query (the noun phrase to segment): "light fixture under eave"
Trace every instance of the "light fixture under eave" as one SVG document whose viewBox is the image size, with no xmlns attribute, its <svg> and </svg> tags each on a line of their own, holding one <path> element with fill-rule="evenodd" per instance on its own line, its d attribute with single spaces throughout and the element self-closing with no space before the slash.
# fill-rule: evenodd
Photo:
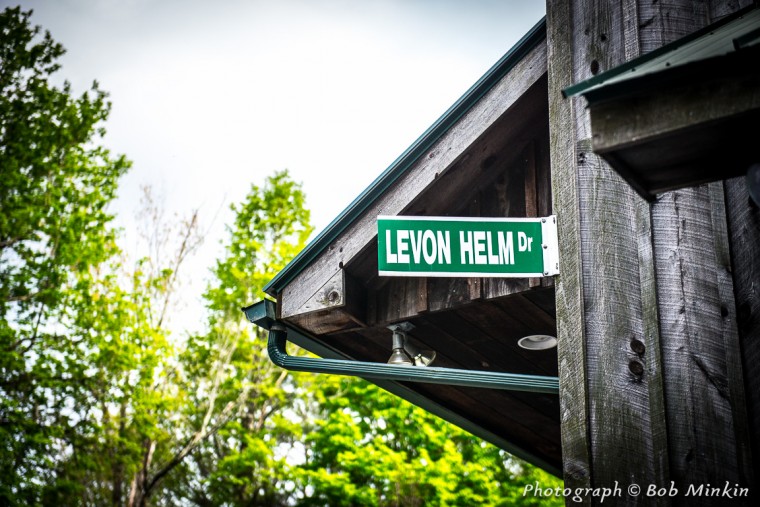
<svg viewBox="0 0 760 507">
<path fill-rule="evenodd" d="M 406 342 L 405 347 L 406 352 L 413 358 L 415 366 L 427 366 L 431 364 L 435 359 L 437 355 L 435 351 L 431 350 L 427 350 L 421 351 L 410 344 Z"/>
<path fill-rule="evenodd" d="M 405 330 L 404 330 L 401 325 L 388 326 L 393 333 L 392 338 L 393 342 L 392 347 L 392 352 L 391 356 L 387 362 L 389 364 L 404 366 L 412 366 L 415 364 L 412 358 L 404 349 L 404 344 L 406 336 Z"/>
<path fill-rule="evenodd" d="M 556 347 L 557 343 L 556 337 L 547 335 L 531 335 L 521 338 L 518 342 L 518 346 L 527 350 L 544 350 Z"/>
<path fill-rule="evenodd" d="M 420 350 L 413 346 L 407 342 L 407 332 L 414 328 L 413 324 L 406 322 L 402 322 L 388 326 L 393 333 L 392 355 L 387 362 L 389 364 L 407 366 L 428 366 L 435 360 L 436 352 L 431 350 Z"/>
</svg>

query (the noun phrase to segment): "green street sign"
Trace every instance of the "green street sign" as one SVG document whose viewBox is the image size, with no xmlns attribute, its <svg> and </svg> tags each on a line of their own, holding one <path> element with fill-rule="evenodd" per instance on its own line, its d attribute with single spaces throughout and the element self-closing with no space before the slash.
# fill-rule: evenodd
<svg viewBox="0 0 760 507">
<path fill-rule="evenodd" d="M 534 218 L 471 218 L 437 217 L 381 216 L 378 219 L 378 270 L 380 276 L 461 277 L 541 277 L 557 275 L 559 271 L 556 217 Z"/>
</svg>

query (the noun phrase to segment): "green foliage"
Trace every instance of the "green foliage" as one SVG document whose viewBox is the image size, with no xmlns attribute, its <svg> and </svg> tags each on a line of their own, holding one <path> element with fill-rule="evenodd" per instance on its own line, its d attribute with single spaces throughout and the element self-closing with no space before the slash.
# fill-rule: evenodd
<svg viewBox="0 0 760 507">
<path fill-rule="evenodd" d="M 305 196 L 299 184 L 291 180 L 287 171 L 281 171 L 268 178 L 264 187 L 253 186 L 243 202 L 231 207 L 236 216 L 233 226 L 228 228 L 229 239 L 225 258 L 217 262 L 214 271 L 215 283 L 209 288 L 204 296 L 211 310 L 212 318 L 240 320 L 240 302 L 253 301 L 262 297 L 262 287 L 303 248 L 313 229 L 310 225 L 310 212 L 305 207 Z"/>
<path fill-rule="evenodd" d="M 514 458 L 477 438 L 423 410 L 360 379 L 322 375 L 315 393 L 320 416 L 308 430 L 304 440 L 307 448 L 306 463 L 293 472 L 299 483 L 302 496 L 298 504 L 304 506 L 449 506 L 552 505 L 546 499 L 522 498 L 523 485 L 538 480 L 545 488 L 562 484 L 557 479 Z"/>
<path fill-rule="evenodd" d="M 67 82 L 60 89 L 49 84 L 50 75 L 58 69 L 57 59 L 65 52 L 62 47 L 29 23 L 30 13 L 9 7 L 0 14 L 0 422 L 0 499 L 33 503 L 57 489 L 74 491 L 75 483 L 56 480 L 60 458 L 70 455 L 73 443 L 93 437 L 89 423 L 76 408 L 91 382 L 89 361 L 98 343 L 92 333 L 79 333 L 73 303 L 87 299 L 86 291 L 91 281 L 91 269 L 115 254 L 114 233 L 107 227 L 112 218 L 105 209 L 114 196 L 119 178 L 129 165 L 123 157 L 114 158 L 95 142 L 104 133 L 98 125 L 107 118 L 110 106 L 97 84 L 76 99 Z"/>
<path fill-rule="evenodd" d="M 199 479 L 182 492 L 182 499 L 214 505 L 283 505 L 288 497 L 287 486 L 289 480 L 283 448 L 302 437 L 302 427 L 292 421 L 298 415 L 298 398 L 302 388 L 301 376 L 288 374 L 270 363 L 265 348 L 267 339 L 246 320 L 240 309 L 241 303 L 261 299 L 263 286 L 303 247 L 312 230 L 309 224 L 309 211 L 304 208 L 305 199 L 300 185 L 292 181 L 285 170 L 268 178 L 264 187 L 253 186 L 243 202 L 232 208 L 236 216 L 234 224 L 228 228 L 229 238 L 226 256 L 218 261 L 213 271 L 214 279 L 204 295 L 209 309 L 208 332 L 190 337 L 183 358 L 189 396 L 188 417 L 196 431 L 203 431 L 203 427 L 215 428 L 189 457 L 192 468 L 199 471 Z"/>
</svg>

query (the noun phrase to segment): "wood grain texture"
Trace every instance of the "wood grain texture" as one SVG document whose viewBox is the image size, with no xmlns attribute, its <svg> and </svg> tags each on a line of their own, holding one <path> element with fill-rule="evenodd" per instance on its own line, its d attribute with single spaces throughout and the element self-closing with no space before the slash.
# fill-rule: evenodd
<svg viewBox="0 0 760 507">
<path fill-rule="evenodd" d="M 719 183 L 665 193 L 651 207 L 661 339 L 661 347 L 667 414 L 670 477 L 680 489 L 691 484 L 750 484 L 751 466 L 738 338 L 735 320 L 731 318 L 735 307 L 728 255 L 725 210 Z M 659 42 L 667 43 L 703 27 L 711 21 L 709 15 L 719 0 L 695 6 L 692 2 L 672 0 L 657 14 L 652 6 L 641 4 L 640 16 L 647 18 L 651 13 L 659 22 Z M 712 505 L 711 498 L 679 499 L 685 505 Z"/>
<path fill-rule="evenodd" d="M 757 381 L 760 377 L 760 208 L 749 199 L 745 178 L 741 177 L 725 181 L 725 196 L 727 212 L 727 221 L 731 261 L 731 272 L 734 288 L 736 311 L 728 306 L 726 318 L 735 320 L 741 344 L 741 359 L 745 380 L 745 388 L 752 455 L 756 461 L 760 455 L 760 391 L 757 387 Z M 754 475 L 752 479 L 756 490 L 760 480 L 760 468 L 754 465 Z M 760 492 L 755 491 L 755 500 L 759 496 Z M 732 357 L 730 363 L 736 360 Z"/>
<path fill-rule="evenodd" d="M 642 484 L 668 484 L 671 477 L 684 492 L 689 484 L 747 484 L 751 464 L 737 332 L 733 316 L 733 282 L 729 274 L 725 209 L 718 186 L 668 193 L 651 207 L 636 195 L 600 158 L 591 152 L 588 115 L 580 101 L 559 102 L 554 95 L 558 90 L 692 32 L 708 23 L 711 12 L 732 10 L 718 0 L 696 4 L 685 1 L 640 2 L 631 0 L 617 2 L 552 0 L 548 4 L 550 118 L 554 203 L 560 228 L 562 274 L 556 285 L 563 444 L 566 479 L 583 486 L 583 474 L 573 475 L 578 468 L 591 475 L 586 483 L 602 487 L 617 479 Z M 709 499 L 691 499 L 688 505 L 709 504 Z M 625 498 L 623 503 L 639 504 L 640 498 Z M 576 411 L 575 420 L 566 414 L 567 407 Z M 641 121 L 652 127 L 654 116 Z"/>
<path fill-rule="evenodd" d="M 594 150 L 598 153 L 650 142 L 668 136 L 674 136 L 680 131 L 693 128 L 700 123 L 706 125 L 729 121 L 746 113 L 760 108 L 760 89 L 755 78 L 740 82 L 728 79 L 721 80 L 716 78 L 707 85 L 703 83 L 694 83 L 666 91 L 656 90 L 622 101 L 606 102 L 592 108 L 592 123 L 594 130 Z"/>
<path fill-rule="evenodd" d="M 584 336 L 585 321 L 580 240 L 580 217 L 575 159 L 575 107 L 573 103 L 579 99 L 563 100 L 561 89 L 575 82 L 572 69 L 573 20 L 569 3 L 565 0 L 547 0 L 548 97 L 549 103 L 550 147 L 552 199 L 558 219 L 561 273 L 555 281 L 558 340 L 558 361 L 560 384 L 560 415 L 562 439 L 562 455 L 565 486 L 572 488 L 591 487 L 592 469 L 589 436 L 589 415 L 586 382 L 586 348 Z M 583 504 L 590 505 L 590 498 L 585 498 Z"/>
<path fill-rule="evenodd" d="M 566 480 L 573 485 L 609 486 L 616 480 L 646 484 L 664 483 L 668 476 L 667 431 L 665 423 L 655 285 L 648 207 L 591 149 L 591 129 L 583 101 L 571 99 L 563 103 L 556 98 L 561 88 L 613 67 L 638 54 L 640 41 L 625 38 L 639 37 L 638 6 L 635 2 L 553 1 L 548 3 L 550 115 L 553 201 L 560 229 L 562 275 L 556 281 L 563 444 Z M 628 497 L 622 503 L 638 503 L 641 499 Z"/>
</svg>

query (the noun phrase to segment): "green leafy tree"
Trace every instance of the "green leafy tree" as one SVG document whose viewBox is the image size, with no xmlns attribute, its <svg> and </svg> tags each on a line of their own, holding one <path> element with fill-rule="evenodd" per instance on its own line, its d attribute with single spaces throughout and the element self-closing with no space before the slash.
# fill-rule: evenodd
<svg viewBox="0 0 760 507">
<path fill-rule="evenodd" d="M 146 506 L 153 496 L 159 497 L 172 480 L 170 473 L 182 462 L 195 440 L 206 435 L 191 435 L 189 439 L 183 433 L 186 426 L 181 414 L 188 398 L 182 384 L 183 370 L 178 358 L 183 344 L 173 336 L 168 325 L 169 314 L 180 285 L 179 274 L 186 259 L 195 252 L 202 241 L 198 228 L 197 212 L 192 213 L 188 219 L 165 221 L 162 207 L 149 188 L 145 188 L 139 214 L 141 240 L 148 255 L 133 263 L 123 257 L 115 260 L 100 280 L 110 281 L 111 299 L 99 302 L 94 312 L 104 325 L 98 328 L 96 322 L 84 322 L 84 329 L 98 329 L 99 344 L 98 351 L 107 350 L 105 363 L 100 371 L 103 385 L 109 386 L 101 417 L 94 421 L 101 434 L 98 443 L 82 450 L 84 454 L 107 457 L 95 471 L 100 473 L 84 483 L 89 491 L 97 491 L 96 485 L 105 484 L 105 491 L 115 505 Z M 100 354 L 91 359 L 90 368 L 100 364 Z M 97 396 L 100 404 L 103 396 Z"/>
<path fill-rule="evenodd" d="M 561 481 L 411 404 L 365 381 L 353 378 L 322 375 L 315 393 L 318 411 L 312 426 L 305 431 L 306 459 L 304 464 L 293 471 L 299 490 L 299 506 L 462 506 L 563 505 L 562 499 L 523 497 L 523 486 L 537 481 L 545 488 L 561 485 Z"/>
<path fill-rule="evenodd" d="M 51 36 L 30 24 L 31 13 L 7 7 L 0 17 L 0 504 L 143 505 L 163 480 L 161 474 L 184 448 L 176 442 L 183 392 L 178 389 L 176 351 L 164 319 L 176 288 L 179 266 L 196 245 L 196 216 L 170 234 L 180 239 L 178 247 L 164 256 L 155 249 L 168 244 L 167 227 L 152 221 L 151 256 L 132 263 L 119 251 L 107 206 L 115 196 L 118 180 L 130 165 L 124 157 L 113 157 L 99 143 L 111 106 L 97 84 L 77 98 L 68 83 L 55 87 L 50 81 L 64 50 Z M 147 217 L 156 216 L 154 205 L 146 203 Z"/>
<path fill-rule="evenodd" d="M 202 505 L 283 505 L 288 497 L 286 447 L 301 437 L 301 427 L 294 420 L 298 415 L 298 397 L 302 390 L 300 378 L 276 367 L 269 361 L 266 351 L 266 338 L 247 321 L 240 310 L 241 302 L 250 302 L 262 298 L 262 288 L 304 245 L 312 230 L 309 211 L 304 207 L 305 198 L 300 185 L 292 181 L 286 170 L 270 176 L 262 187 L 254 185 L 242 203 L 232 207 L 236 220 L 229 230 L 226 255 L 213 268 L 213 280 L 205 294 L 209 311 L 208 332 L 190 337 L 183 360 L 190 403 L 186 410 L 191 434 L 207 434 L 208 438 L 199 441 L 185 465 L 184 480 L 175 495 Z"/>
<path fill-rule="evenodd" d="M 6 8 L 0 15 L 0 500 L 35 503 L 54 484 L 60 459 L 71 452 L 67 441 L 79 423 L 70 406 L 87 373 L 81 360 L 88 352 L 89 344 L 67 338 L 69 328 L 76 325 L 70 307 L 73 292 L 83 289 L 91 269 L 110 258 L 116 250 L 107 205 L 114 198 L 118 179 L 130 165 L 124 157 L 113 157 L 97 143 L 104 130 L 99 126 L 108 116 L 110 105 L 97 84 L 76 98 L 67 82 L 57 88 L 50 83 L 50 77 L 58 68 L 57 60 L 65 51 L 49 35 L 30 25 L 30 13 L 17 8 Z"/>
</svg>

